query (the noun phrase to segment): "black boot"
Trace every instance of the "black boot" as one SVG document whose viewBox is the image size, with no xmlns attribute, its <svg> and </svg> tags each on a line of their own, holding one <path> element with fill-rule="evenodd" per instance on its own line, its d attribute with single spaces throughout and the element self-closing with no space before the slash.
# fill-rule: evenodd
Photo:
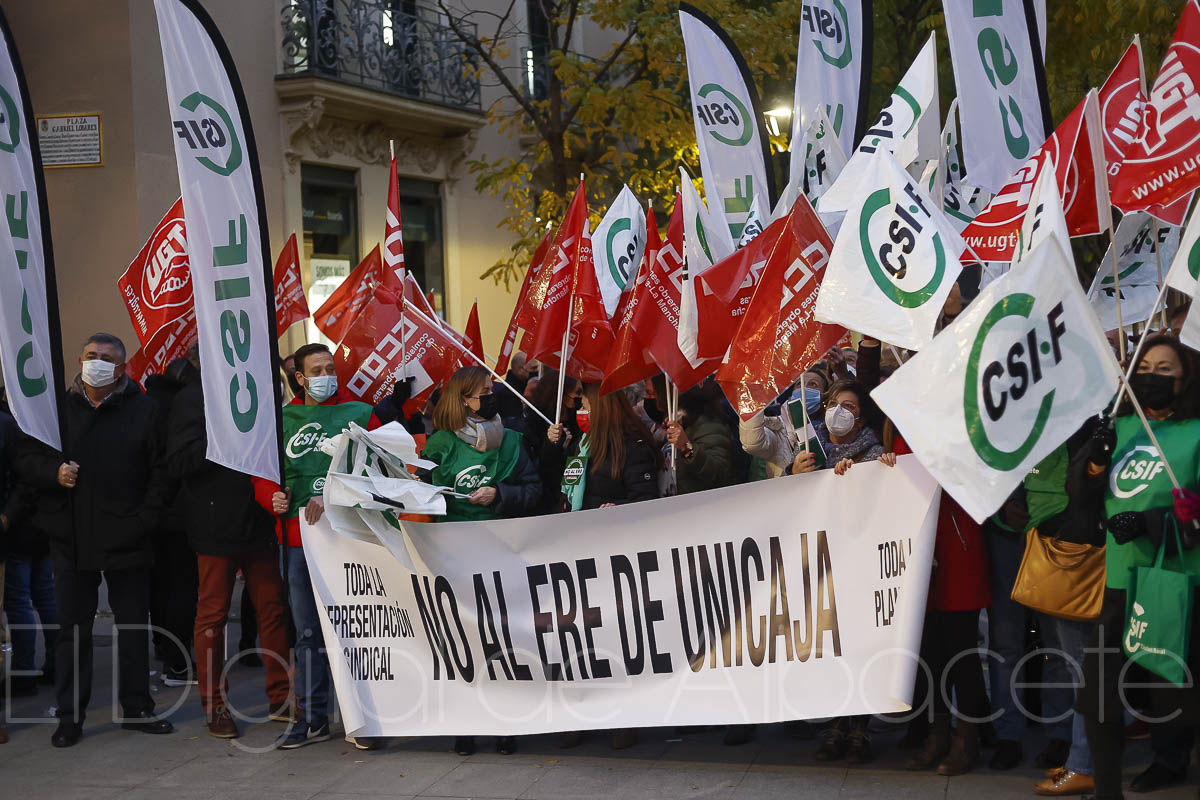
<svg viewBox="0 0 1200 800">
<path fill-rule="evenodd" d="M 949 752 L 946 757 L 937 767 L 937 774 L 943 776 L 955 776 L 964 774 L 973 770 L 979 763 L 979 746 L 978 725 L 959 719 L 956 724 Z"/>
<path fill-rule="evenodd" d="M 905 762 L 905 770 L 916 771 L 931 770 L 941 763 L 949 752 L 951 735 L 949 714 L 936 714 L 920 750 Z"/>
</svg>

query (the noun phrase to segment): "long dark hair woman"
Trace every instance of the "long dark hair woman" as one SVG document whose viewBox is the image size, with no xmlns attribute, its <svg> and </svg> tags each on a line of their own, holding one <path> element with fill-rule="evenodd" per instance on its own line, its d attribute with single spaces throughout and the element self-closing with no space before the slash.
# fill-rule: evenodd
<svg viewBox="0 0 1200 800">
<path fill-rule="evenodd" d="M 577 419 L 582 407 L 582 383 L 572 376 L 564 376 L 562 406 L 558 408 L 558 371 L 547 368 L 532 392 L 531 403 L 549 420 L 559 419 L 567 432 L 577 442 L 582 434 Z M 530 409 L 525 407 L 524 446 L 528 455 L 536 464 L 543 487 L 534 511 L 538 514 L 553 513 L 559 509 L 561 466 L 555 463 L 545 464 L 541 456 L 549 425 L 547 421 Z"/>
<path fill-rule="evenodd" d="M 1135 398 L 1143 408 L 1156 442 L 1151 439 L 1140 419 L 1125 402 L 1112 427 L 1102 424 L 1092 436 L 1080 480 L 1104 488 L 1103 508 L 1108 532 L 1106 550 L 1106 589 L 1095 635 L 1085 653 L 1079 703 L 1094 764 L 1096 798 L 1122 797 L 1123 720 L 1122 683 L 1151 684 L 1147 692 L 1151 718 L 1171 720 L 1176 725 L 1194 725 L 1200 722 L 1200 692 L 1194 679 L 1185 679 L 1183 689 L 1139 667 L 1129 665 L 1124 644 L 1129 623 L 1130 577 L 1133 569 L 1153 565 L 1160 547 L 1165 548 L 1164 568 L 1200 576 L 1200 538 L 1192 526 L 1200 512 L 1200 498 L 1195 493 L 1200 482 L 1200 419 L 1197 414 L 1200 386 L 1194 354 L 1169 335 L 1149 338 L 1130 383 Z M 1200 615 L 1197 611 L 1197 589 L 1191 595 L 1191 621 L 1187 652 L 1177 653 L 1193 676 L 1200 663 Z M 1165 465 L 1169 464 L 1183 488 L 1175 490 Z M 1182 552 L 1177 552 L 1175 531 L 1182 533 Z"/>
</svg>

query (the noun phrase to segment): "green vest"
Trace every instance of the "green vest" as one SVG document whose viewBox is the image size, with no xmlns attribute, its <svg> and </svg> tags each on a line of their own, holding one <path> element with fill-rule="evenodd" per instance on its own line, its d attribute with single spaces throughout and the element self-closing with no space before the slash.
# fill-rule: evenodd
<svg viewBox="0 0 1200 800">
<path fill-rule="evenodd" d="M 1105 514 L 1110 517 L 1121 512 L 1173 507 L 1172 485 L 1162 461 L 1137 416 L 1129 415 L 1117 419 L 1115 428 L 1117 439 L 1105 500 Z M 1200 419 L 1149 421 L 1176 476 L 1184 488 L 1195 490 L 1200 480 Z M 1154 546 L 1145 536 L 1123 545 L 1116 544 L 1110 532 L 1107 539 L 1106 558 L 1107 584 L 1110 588 L 1127 589 L 1129 567 L 1151 565 L 1155 557 Z M 1164 564 L 1171 569 L 1185 569 L 1200 575 L 1200 548 L 1185 552 L 1181 563 L 1178 557 L 1167 558 Z"/>
<path fill-rule="evenodd" d="M 282 411 L 283 418 L 285 486 L 291 489 L 292 497 L 287 516 L 292 519 L 311 498 L 321 495 L 332 459 L 318 448 L 327 439 L 341 433 L 352 421 L 367 429 L 373 412 L 372 406 L 361 402 L 351 401 L 337 404 L 312 406 L 297 404 L 285 405 Z"/>
<path fill-rule="evenodd" d="M 505 428 L 501 447 L 482 453 L 461 440 L 453 431 L 438 430 L 428 438 L 421 456 L 439 464 L 432 472 L 433 484 L 448 487 L 461 494 L 469 494 L 476 489 L 487 486 L 498 486 L 512 474 L 519 460 L 522 444 L 521 435 Z M 464 499 L 447 497 L 447 512 L 442 521 L 488 520 L 497 518 L 495 511 L 490 507 L 472 504 Z"/>
<path fill-rule="evenodd" d="M 1027 507 L 1030 517 L 1026 530 L 1039 526 L 1045 521 L 1063 512 L 1069 503 L 1066 487 L 1070 458 L 1067 444 L 1063 443 L 1035 466 L 1024 480 Z"/>
</svg>

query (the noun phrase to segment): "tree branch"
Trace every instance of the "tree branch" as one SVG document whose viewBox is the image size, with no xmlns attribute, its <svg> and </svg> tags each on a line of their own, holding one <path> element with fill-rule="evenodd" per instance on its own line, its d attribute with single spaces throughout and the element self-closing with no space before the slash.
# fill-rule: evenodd
<svg viewBox="0 0 1200 800">
<path fill-rule="evenodd" d="M 590 79 L 593 84 L 600 84 L 637 33 L 636 25 L 629 32 L 624 40 L 617 45 L 598 71 Z M 564 128 L 570 125 L 583 104 L 586 93 L 579 100 L 567 109 L 564 115 Z"/>
</svg>

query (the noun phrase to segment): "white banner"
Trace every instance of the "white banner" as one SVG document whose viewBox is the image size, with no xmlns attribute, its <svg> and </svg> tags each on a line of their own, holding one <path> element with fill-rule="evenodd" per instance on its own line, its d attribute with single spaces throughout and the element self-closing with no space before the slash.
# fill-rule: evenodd
<svg viewBox="0 0 1200 800">
<path fill-rule="evenodd" d="M 791 163 L 792 189 L 799 186 L 803 170 L 804 152 L 796 147 L 812 124 L 815 109 L 825 110 L 845 154 L 853 151 L 865 125 L 872 63 L 873 29 L 873 0 L 804 0 L 802 5 L 793 106 Z"/>
<path fill-rule="evenodd" d="M 931 474 L 978 522 L 994 512 L 1034 466 L 1111 401 L 1119 379 L 1118 364 L 1078 282 L 1073 263 L 1056 236 L 1032 249 L 1027 258 L 982 291 L 948 328 L 871 393 Z"/>
<path fill-rule="evenodd" d="M 40 159 L 31 106 L 15 46 L 6 19 L 0 11 L 0 106 L 0 192 L 7 224 L 0 223 L 0 359 L 9 406 L 21 430 L 56 449 L 61 448 L 56 396 L 61 380 L 54 369 L 60 349 L 57 308 L 48 219 Z"/>
<path fill-rule="evenodd" d="M 740 236 L 755 196 L 762 195 L 761 208 L 769 208 L 774 194 L 774 172 L 768 169 L 770 154 L 758 93 L 742 56 L 722 28 L 708 16 L 686 3 L 681 3 L 679 13 L 686 53 L 690 95 L 706 197 L 713 213 L 724 221 L 725 229 L 719 234 L 735 243 Z"/>
<path fill-rule="evenodd" d="M 634 277 L 641 261 L 646 242 L 646 214 L 631 190 L 625 185 L 592 234 L 595 269 L 606 312 L 610 318 L 616 311 L 621 295 Z"/>
<path fill-rule="evenodd" d="M 959 102 L 966 173 L 973 185 L 998 192 L 1045 141 L 1054 129 L 1049 114 L 1040 40 L 1029 0 L 991 0 L 985 3 L 942 0 Z"/>
<path fill-rule="evenodd" d="M 902 457 L 893 470 L 877 463 L 856 465 L 845 477 L 826 471 L 570 515 L 471 523 L 403 524 L 404 534 L 382 524 L 367 535 L 339 535 L 324 517 L 315 527 L 302 522 L 302 538 L 347 735 L 499 735 L 642 726 L 755 723 L 909 710 L 926 600 L 940 491 L 914 458 Z"/>
<path fill-rule="evenodd" d="M 819 322 L 836 324 L 902 348 L 916 350 L 930 343 L 944 304 L 961 271 L 959 256 L 965 246 L 955 229 L 922 186 L 885 150 L 872 155 L 836 239 L 813 313 Z"/>
<path fill-rule="evenodd" d="M 272 360 L 276 348 L 273 282 L 264 203 L 249 115 L 231 56 L 211 19 L 196 0 L 155 0 L 179 176 L 187 227 L 208 433 L 207 456 L 213 463 L 276 481 L 280 476 L 278 436 L 279 384 Z"/>
<path fill-rule="evenodd" d="M 1099 265 L 1088 295 L 1102 327 L 1107 331 L 1118 328 L 1117 302 L 1119 297 L 1115 283 L 1119 283 L 1120 321 L 1123 326 L 1144 322 L 1153 315 L 1162 277 L 1170 265 L 1178 248 L 1180 231 L 1178 227 L 1159 222 L 1147 212 L 1132 212 L 1121 219 L 1109 248 Z M 1117 281 L 1113 277 L 1114 249 L 1116 253 Z"/>
</svg>

